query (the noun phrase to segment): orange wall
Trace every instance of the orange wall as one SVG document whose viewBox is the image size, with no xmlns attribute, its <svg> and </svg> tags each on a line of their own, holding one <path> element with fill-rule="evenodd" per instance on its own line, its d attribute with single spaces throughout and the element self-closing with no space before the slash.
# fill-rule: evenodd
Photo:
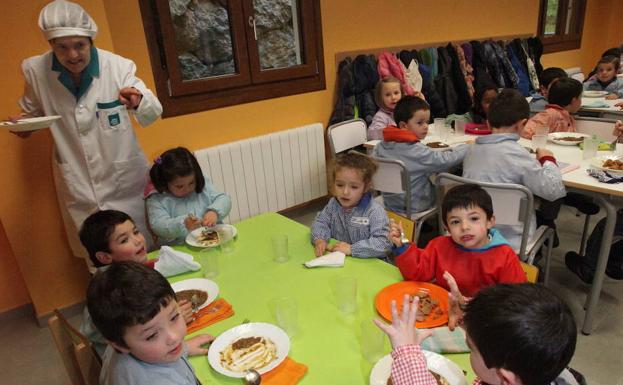
<svg viewBox="0 0 623 385">
<path fill-rule="evenodd" d="M 195 149 L 294 127 L 314 122 L 327 122 L 333 106 L 336 63 L 334 59 L 336 52 L 382 47 L 535 33 L 538 16 L 538 0 L 484 0 L 476 1 L 442 0 L 396 0 L 381 6 L 382 2 L 370 0 L 321 0 L 321 5 L 327 90 L 251 103 L 162 120 L 145 129 L 137 128 L 137 135 L 148 157 L 152 158 L 165 149 L 177 145 L 182 145 Z M 51 175 L 50 158 L 52 142 L 48 132 L 41 132 L 24 141 L 3 131 L 0 135 L 0 173 L 4 189 L 0 207 L 0 215 L 15 259 L 0 242 L 0 281 L 11 281 L 17 264 L 22 273 L 28 293 L 19 285 L 13 285 L 14 292 L 0 292 L 0 311 L 28 302 L 29 295 L 40 316 L 55 307 L 69 305 L 81 301 L 88 278 L 83 262 L 72 257 L 66 244 L 57 206 Z M 22 59 L 46 50 L 47 46 L 36 26 L 38 12 L 48 0 L 5 0 L 0 18 L 0 31 L 5 37 L 0 58 L 3 70 L 0 74 L 0 82 L 3 86 L 0 116 L 6 116 L 17 111 L 16 101 L 22 92 L 22 81 L 18 66 Z M 101 31 L 95 44 L 132 59 L 137 63 L 139 76 L 153 89 L 153 80 L 137 1 L 97 0 L 78 0 L 97 21 Z M 544 64 L 567 67 L 580 65 L 588 71 L 600 52 L 620 41 L 622 28 L 613 16 L 620 15 L 623 7 L 615 0 L 589 0 L 582 49 L 543 57 Z M 19 301 L 8 305 L 2 297 L 16 294 Z M 605 40 L 603 30 L 608 32 Z"/>
</svg>

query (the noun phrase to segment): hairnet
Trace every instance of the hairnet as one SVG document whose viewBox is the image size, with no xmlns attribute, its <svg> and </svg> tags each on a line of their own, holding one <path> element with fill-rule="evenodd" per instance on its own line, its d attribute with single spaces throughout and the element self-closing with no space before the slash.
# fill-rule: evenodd
<svg viewBox="0 0 623 385">
<path fill-rule="evenodd" d="M 97 26 L 95 22 L 85 10 L 78 4 L 63 0 L 56 0 L 46 5 L 41 11 L 38 23 L 46 39 L 49 40 L 61 37 L 72 36 L 83 36 L 93 38 L 97 35 Z"/>
</svg>

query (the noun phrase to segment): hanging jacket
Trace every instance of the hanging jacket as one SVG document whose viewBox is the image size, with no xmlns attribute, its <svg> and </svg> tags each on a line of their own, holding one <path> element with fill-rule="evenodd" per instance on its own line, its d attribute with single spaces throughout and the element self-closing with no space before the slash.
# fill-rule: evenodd
<svg viewBox="0 0 623 385">
<path fill-rule="evenodd" d="M 404 65 L 403 71 L 404 70 L 406 78 L 408 84 L 410 84 L 415 91 L 422 91 L 422 76 L 419 71 L 418 63 L 416 59 L 410 51 L 403 50 L 399 54 L 400 63 Z"/>
<path fill-rule="evenodd" d="M 505 81 L 507 88 L 517 88 L 519 80 L 517 75 L 504 48 L 504 43 L 500 41 L 496 42 L 491 42 L 493 47 L 497 58 L 500 63 Z"/>
<path fill-rule="evenodd" d="M 447 50 L 444 46 L 437 49 L 438 55 L 438 75 L 434 79 L 435 86 L 444 102 L 445 107 L 448 114 L 456 113 L 457 110 L 458 100 L 457 94 L 452 79 L 452 66 L 451 59 Z"/>
<path fill-rule="evenodd" d="M 521 39 L 516 38 L 509 44 L 517 58 L 525 75 L 527 76 L 528 82 L 529 90 L 531 94 L 538 92 L 538 88 L 534 88 L 534 83 L 532 78 L 530 72 L 528 65 L 528 56 L 521 43 Z M 536 77 L 536 70 L 534 73 Z M 538 78 L 537 81 L 538 84 Z"/>
<path fill-rule="evenodd" d="M 329 121 L 329 125 L 335 124 L 347 120 L 353 119 L 355 115 L 355 110 L 354 77 L 352 71 L 352 59 L 348 57 L 339 63 L 338 68 L 336 94 L 336 102 L 331 116 Z"/>
<path fill-rule="evenodd" d="M 472 46 L 468 43 L 462 43 L 461 47 L 464 53 L 465 58 L 468 64 L 473 67 L 473 51 Z"/>
<path fill-rule="evenodd" d="M 433 47 L 429 47 L 428 49 L 431 55 L 432 60 L 431 65 L 431 73 L 433 77 L 433 79 L 437 77 L 439 73 L 439 65 L 438 60 L 439 62 L 438 54 L 438 50 Z"/>
<path fill-rule="evenodd" d="M 538 37 L 534 37 L 527 39 L 530 53 L 530 54 L 534 62 L 534 64 L 537 75 L 540 75 L 543 70 L 543 67 L 540 61 L 543 53 L 543 45 Z"/>
<path fill-rule="evenodd" d="M 530 54 L 527 39 L 521 39 L 519 43 L 523 51 L 526 56 L 526 65 L 528 69 L 528 73 L 534 92 L 539 92 L 540 88 L 540 84 L 533 58 Z"/>
<path fill-rule="evenodd" d="M 472 64 L 474 75 L 474 88 L 477 89 L 485 84 L 496 84 L 493 80 L 487 69 L 485 53 L 483 44 L 478 41 L 471 41 L 470 44 L 472 48 Z"/>
<path fill-rule="evenodd" d="M 470 97 L 470 105 L 473 104 L 473 99 L 475 91 L 473 84 L 474 77 L 473 76 L 473 69 L 470 62 L 467 61 L 467 58 L 462 45 L 458 45 L 457 43 L 452 43 L 456 51 L 459 61 L 460 68 L 464 78 L 467 86 L 467 90 Z M 471 51 L 471 46 L 468 44 L 466 45 L 470 47 L 470 53 Z"/>
<path fill-rule="evenodd" d="M 379 80 L 378 73 L 376 69 L 376 61 L 372 55 L 358 55 L 353 62 L 352 69 L 353 67 L 354 82 L 355 102 L 359 113 L 359 117 L 365 120 L 367 125 L 370 125 L 377 110 L 374 98 L 374 90 Z"/>
<path fill-rule="evenodd" d="M 431 119 L 438 118 L 447 117 L 447 112 L 444 103 L 439 94 L 435 88 L 430 71 L 429 67 L 421 63 L 419 65 L 419 70 L 422 75 L 423 83 L 422 89 L 421 91 L 424 95 L 430 107 Z"/>
<path fill-rule="evenodd" d="M 484 57 L 488 73 L 489 73 L 497 86 L 503 88 L 507 87 L 504 76 L 502 67 L 500 61 L 499 61 L 492 43 L 492 41 L 485 41 L 483 45 L 485 57 Z"/>
<path fill-rule="evenodd" d="M 467 112 L 471 107 L 472 103 L 472 99 L 469 93 L 464 74 L 461 69 L 460 60 L 454 45 L 449 42 L 446 48 L 450 62 L 450 70 L 452 83 L 457 96 L 457 105 L 454 113 L 463 114 Z"/>
<path fill-rule="evenodd" d="M 518 78 L 518 83 L 517 87 L 520 92 L 525 96 L 530 96 L 530 83 L 529 78 L 526 72 L 520 62 L 519 56 L 515 54 L 513 46 L 509 45 L 506 48 L 508 56 Z"/>
<path fill-rule="evenodd" d="M 381 79 L 389 76 L 393 76 L 397 78 L 400 82 L 406 95 L 413 95 L 414 91 L 412 87 L 406 82 L 405 74 L 401 66 L 399 61 L 394 54 L 387 52 L 381 52 L 378 57 L 378 72 Z"/>
</svg>

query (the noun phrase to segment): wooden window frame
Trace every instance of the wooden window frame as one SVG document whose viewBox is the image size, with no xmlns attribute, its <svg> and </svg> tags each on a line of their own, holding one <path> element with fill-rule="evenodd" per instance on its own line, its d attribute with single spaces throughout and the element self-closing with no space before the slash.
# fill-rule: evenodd
<svg viewBox="0 0 623 385">
<path fill-rule="evenodd" d="M 547 0 L 540 0 L 539 17 L 537 34 L 542 42 L 544 49 L 543 53 L 550 53 L 568 50 L 579 49 L 581 46 L 582 34 L 586 8 L 586 0 L 574 0 L 575 12 L 572 13 L 572 19 L 570 23 L 570 33 L 566 34 L 564 32 L 566 18 L 563 12 L 567 10 L 569 0 L 559 0 L 559 4 L 557 12 L 556 34 L 552 35 L 545 35 L 545 21 L 547 13 Z"/>
<path fill-rule="evenodd" d="M 325 80 L 320 5 L 320 0 L 300 0 L 301 54 L 305 57 L 303 64 L 287 68 L 260 70 L 259 56 L 252 25 L 248 24 L 244 15 L 252 14 L 253 8 L 251 0 L 228 0 L 228 8 L 235 64 L 237 73 L 233 75 L 187 81 L 182 80 L 174 40 L 174 32 L 168 7 L 168 0 L 140 0 L 139 3 L 158 97 L 163 106 L 163 118 L 203 111 L 267 99 L 321 90 L 326 88 Z"/>
</svg>

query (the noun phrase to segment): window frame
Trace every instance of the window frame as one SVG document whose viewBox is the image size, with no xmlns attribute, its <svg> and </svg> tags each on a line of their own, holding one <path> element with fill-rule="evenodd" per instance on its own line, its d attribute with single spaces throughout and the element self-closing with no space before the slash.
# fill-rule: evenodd
<svg viewBox="0 0 623 385">
<path fill-rule="evenodd" d="M 569 0 L 559 0 L 557 12 L 556 25 L 556 33 L 553 35 L 545 35 L 545 26 L 548 0 L 540 0 L 539 11 L 539 17 L 537 29 L 537 34 L 543 44 L 544 49 L 543 54 L 576 49 L 581 48 L 582 35 L 586 10 L 586 0 L 572 0 L 574 9 L 571 22 L 569 23 L 570 27 L 570 33 L 566 34 L 564 33 L 566 17 L 564 13 L 568 8 Z"/>
<path fill-rule="evenodd" d="M 144 29 L 158 97 L 163 106 L 163 118 L 203 111 L 273 98 L 321 90 L 326 88 L 325 80 L 320 7 L 320 0 L 299 0 L 300 14 L 299 21 L 301 32 L 301 53 L 306 60 L 302 65 L 279 69 L 260 70 L 258 51 L 252 24 L 245 17 L 253 11 L 252 0 L 228 0 L 228 9 L 235 65 L 237 74 L 187 81 L 183 81 L 177 57 L 174 32 L 170 13 L 168 0 L 139 0 Z"/>
</svg>

